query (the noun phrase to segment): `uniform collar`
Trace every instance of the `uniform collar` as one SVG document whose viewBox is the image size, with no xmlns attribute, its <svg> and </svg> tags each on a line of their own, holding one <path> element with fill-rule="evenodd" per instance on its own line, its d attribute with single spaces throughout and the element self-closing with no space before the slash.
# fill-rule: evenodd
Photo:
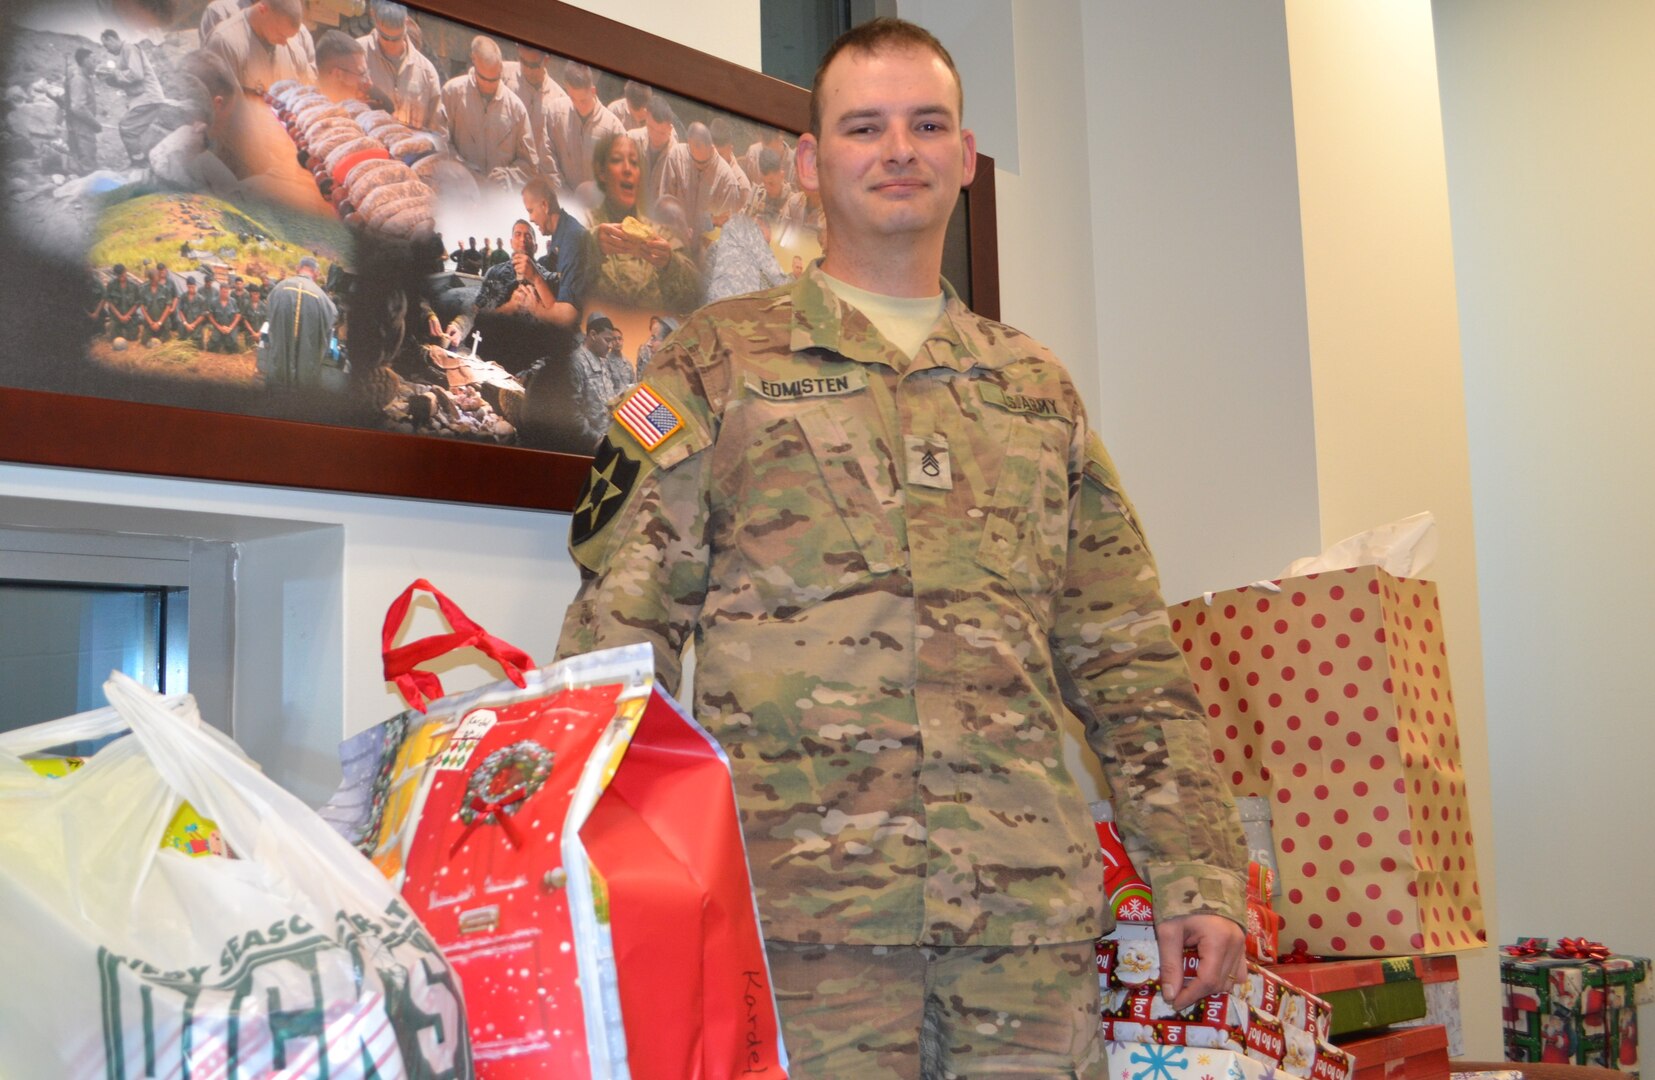
<svg viewBox="0 0 1655 1080">
<path fill-rule="evenodd" d="M 1013 359 L 1007 352 L 992 347 L 982 319 L 965 306 L 947 279 L 939 279 L 945 298 L 944 311 L 927 341 L 946 345 L 945 349 L 923 350 L 913 362 L 898 352 L 857 309 L 841 300 L 824 278 L 817 259 L 791 289 L 793 315 L 790 347 L 796 352 L 814 348 L 828 349 L 856 362 L 883 364 L 899 372 L 925 366 L 944 366 L 963 372 L 973 367 L 1000 368 Z M 928 354 L 934 363 L 925 362 Z"/>
</svg>

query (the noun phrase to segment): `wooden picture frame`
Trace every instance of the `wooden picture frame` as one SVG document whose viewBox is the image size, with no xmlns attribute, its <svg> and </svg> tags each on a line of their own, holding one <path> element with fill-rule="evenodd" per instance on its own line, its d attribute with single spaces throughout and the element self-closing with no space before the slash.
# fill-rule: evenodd
<svg viewBox="0 0 1655 1080">
<path fill-rule="evenodd" d="M 536 510 L 567 511 L 573 508 L 591 459 L 583 455 L 156 404 L 0 384 L 0 461 L 16 463 L 447 501 Z M 642 82 L 743 118 L 797 133 L 808 125 L 808 91 L 556 0 L 418 0 L 411 8 Z M 973 309 L 992 318 L 999 314 L 993 160 L 980 156 L 974 183 L 961 200 L 968 265 L 950 273 Z M 28 312 L 12 311 L 10 318 L 28 319 Z"/>
</svg>

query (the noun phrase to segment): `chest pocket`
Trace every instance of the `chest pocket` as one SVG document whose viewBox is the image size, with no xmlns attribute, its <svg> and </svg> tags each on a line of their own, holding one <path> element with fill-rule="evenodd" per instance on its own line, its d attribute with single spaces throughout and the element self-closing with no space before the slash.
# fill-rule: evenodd
<svg viewBox="0 0 1655 1080">
<path fill-rule="evenodd" d="M 1023 598 L 1044 625 L 1050 623 L 1050 600 L 1067 566 L 1069 515 L 1067 453 L 1070 431 L 1064 420 L 1046 417 L 1012 416 L 1005 454 L 988 504 L 983 508 L 986 520 L 976 554 L 977 563 L 1003 580 Z"/>
<path fill-rule="evenodd" d="M 742 405 L 743 459 L 730 474 L 738 486 L 725 494 L 733 516 L 731 541 L 740 554 L 761 610 L 786 617 L 825 599 L 860 589 L 872 578 L 898 570 L 906 562 L 897 526 L 901 497 L 893 472 L 895 457 L 880 435 L 846 408 L 858 394 L 823 401 L 779 402 L 749 397 Z M 727 414 L 724 437 L 732 435 Z M 835 413 L 850 412 L 848 421 Z"/>
</svg>

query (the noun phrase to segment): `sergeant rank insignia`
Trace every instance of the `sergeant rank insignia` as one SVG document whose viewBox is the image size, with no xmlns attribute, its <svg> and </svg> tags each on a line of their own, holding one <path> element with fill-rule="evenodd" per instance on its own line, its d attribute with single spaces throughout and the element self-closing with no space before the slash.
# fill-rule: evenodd
<svg viewBox="0 0 1655 1080">
<path fill-rule="evenodd" d="M 682 428 L 684 422 L 674 409 L 654 393 L 648 385 L 641 383 L 627 395 L 613 414 L 617 422 L 636 438 L 645 450 L 653 450 Z"/>
</svg>

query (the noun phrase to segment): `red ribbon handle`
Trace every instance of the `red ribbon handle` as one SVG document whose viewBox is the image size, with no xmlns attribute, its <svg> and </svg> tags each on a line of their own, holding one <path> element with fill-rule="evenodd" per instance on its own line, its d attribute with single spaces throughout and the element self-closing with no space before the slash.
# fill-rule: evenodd
<svg viewBox="0 0 1655 1080">
<path fill-rule="evenodd" d="M 444 695 L 438 675 L 416 666 L 461 648 L 474 647 L 500 664 L 507 677 L 519 688 L 525 685 L 524 671 L 535 668 L 534 661 L 526 652 L 488 633 L 443 593 L 422 577 L 410 584 L 388 609 L 382 631 L 382 650 L 385 679 L 395 683 L 400 694 L 410 707 L 423 713 L 428 703 Z M 430 636 L 393 648 L 392 643 L 403 625 L 415 593 L 423 591 L 431 594 L 451 628 L 451 633 Z"/>
</svg>

